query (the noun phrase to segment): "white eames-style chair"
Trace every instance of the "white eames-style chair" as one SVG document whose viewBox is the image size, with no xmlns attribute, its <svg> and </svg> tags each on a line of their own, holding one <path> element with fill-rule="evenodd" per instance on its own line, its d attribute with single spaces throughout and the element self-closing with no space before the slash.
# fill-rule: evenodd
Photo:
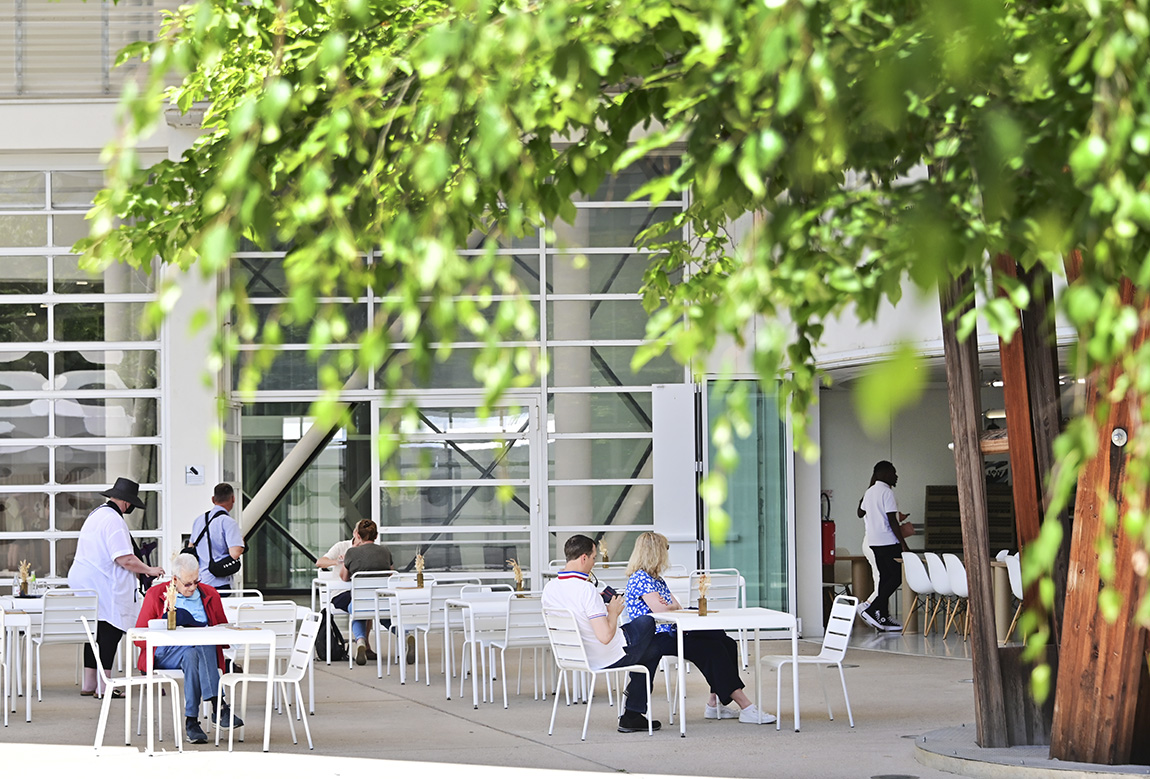
<svg viewBox="0 0 1150 779">
<path fill-rule="evenodd" d="M 963 637 L 965 641 L 969 631 L 969 587 L 965 568 L 962 562 L 955 554 L 944 554 L 943 559 L 955 598 L 955 605 L 951 613 L 950 622 L 947 627 L 952 623 L 957 631 L 959 627 L 957 620 L 960 610 L 965 615 L 962 630 Z M 947 631 L 944 627 L 944 639 Z"/>
<path fill-rule="evenodd" d="M 925 566 L 921 559 L 914 552 L 903 552 L 904 571 L 907 583 L 914 594 L 913 600 L 906 614 L 914 614 L 921 600 L 923 607 L 923 636 L 927 634 L 930 628 L 931 602 L 932 597 L 937 595 Z M 910 622 L 909 618 L 904 620 L 903 633 L 906 629 L 906 624 Z"/>
<path fill-rule="evenodd" d="M 932 552 L 924 552 L 930 580 L 937 596 L 934 607 L 928 622 L 928 627 L 934 624 L 939 608 L 945 605 L 944 625 L 948 624 L 951 616 L 952 602 L 955 596 L 946 567 L 939 555 Z M 946 637 L 945 629 L 942 637 Z"/>
</svg>

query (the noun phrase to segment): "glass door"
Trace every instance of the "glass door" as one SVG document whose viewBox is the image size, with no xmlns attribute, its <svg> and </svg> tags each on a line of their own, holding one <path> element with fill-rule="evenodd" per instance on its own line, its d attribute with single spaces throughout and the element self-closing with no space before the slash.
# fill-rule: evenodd
<svg viewBox="0 0 1150 779">
<path fill-rule="evenodd" d="M 539 522 L 534 440 L 538 434 L 539 404 L 536 398 L 506 398 L 486 416 L 479 414 L 480 399 L 454 393 L 424 393 L 414 414 L 378 404 L 375 416 L 378 437 L 384 439 L 398 428 L 402 433 L 393 452 L 377 467 L 377 507 L 381 541 L 390 547 L 397 570 L 414 570 L 415 554 L 423 554 L 427 572 L 471 572 L 489 574 L 506 571 L 509 578 L 513 559 L 526 571 L 532 567 L 532 527 Z"/>
<path fill-rule="evenodd" d="M 733 473 L 728 474 L 728 493 L 723 506 L 732 522 L 725 538 L 712 537 L 709 528 L 705 531 L 709 568 L 737 568 L 747 582 L 747 606 L 760 606 L 794 613 L 793 574 L 792 448 L 785 420 L 780 414 L 777 392 L 764 392 L 756 379 L 737 382 L 746 393 L 747 417 L 752 429 L 746 438 L 736 437 L 734 443 L 739 453 L 739 464 Z M 708 445 L 708 464 L 715 455 L 710 433 L 710 421 L 725 408 L 726 400 L 717 381 L 707 383 Z"/>
</svg>

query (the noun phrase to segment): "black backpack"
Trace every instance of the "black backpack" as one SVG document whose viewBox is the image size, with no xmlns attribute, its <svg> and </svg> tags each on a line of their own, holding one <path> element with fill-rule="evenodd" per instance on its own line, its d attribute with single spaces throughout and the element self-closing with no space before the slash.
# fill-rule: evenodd
<svg viewBox="0 0 1150 779">
<path fill-rule="evenodd" d="M 320 626 L 315 645 L 315 659 L 326 661 L 338 661 L 347 660 L 349 656 L 347 642 L 339 628 L 329 617 L 326 611 L 322 616 Z M 328 637 L 330 631 L 331 658 L 327 656 Z"/>
</svg>

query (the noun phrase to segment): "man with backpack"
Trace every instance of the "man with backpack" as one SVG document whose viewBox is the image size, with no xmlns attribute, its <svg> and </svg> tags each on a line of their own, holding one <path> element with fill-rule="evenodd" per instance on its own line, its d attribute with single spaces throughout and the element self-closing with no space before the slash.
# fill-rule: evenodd
<svg viewBox="0 0 1150 779">
<path fill-rule="evenodd" d="M 193 523 L 190 538 L 200 565 L 200 580 L 226 596 L 232 588 L 234 575 L 240 566 L 239 559 L 245 549 L 243 535 L 237 522 L 230 514 L 235 502 L 234 488 L 228 482 L 215 485 L 212 500 L 213 506 L 211 510 L 197 516 Z"/>
</svg>

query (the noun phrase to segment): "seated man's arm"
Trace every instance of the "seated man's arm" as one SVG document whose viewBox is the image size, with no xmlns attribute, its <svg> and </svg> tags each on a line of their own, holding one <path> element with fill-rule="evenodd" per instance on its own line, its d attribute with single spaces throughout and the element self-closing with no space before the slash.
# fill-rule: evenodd
<svg viewBox="0 0 1150 779">
<path fill-rule="evenodd" d="M 614 637 L 618 626 L 618 619 L 624 607 L 623 597 L 616 595 L 607 605 L 607 616 L 598 616 L 591 619 L 591 624 L 597 638 L 603 644 L 609 644 Z"/>
<path fill-rule="evenodd" d="M 316 564 L 316 568 L 328 568 L 339 564 L 339 561 L 330 558 L 326 556 L 323 556 L 317 559 Z"/>
</svg>

